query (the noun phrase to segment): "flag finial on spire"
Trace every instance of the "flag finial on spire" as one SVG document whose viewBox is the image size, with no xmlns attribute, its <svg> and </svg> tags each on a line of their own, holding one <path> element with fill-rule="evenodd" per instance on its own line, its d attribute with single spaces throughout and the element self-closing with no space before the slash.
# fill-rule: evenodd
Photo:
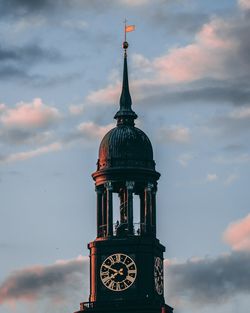
<svg viewBox="0 0 250 313">
<path fill-rule="evenodd" d="M 135 30 L 135 26 L 133 25 L 129 25 L 129 26 L 125 23 L 127 22 L 126 18 L 124 22 L 125 24 L 124 32 L 125 34 L 125 41 L 123 42 L 124 56 L 123 78 L 122 91 L 120 98 L 120 107 L 119 111 L 115 114 L 114 118 L 117 119 L 117 125 L 127 124 L 134 125 L 134 121 L 137 117 L 136 113 L 132 110 L 131 105 L 132 107 L 132 102 L 129 90 L 128 72 L 127 63 L 127 53 L 128 43 L 126 40 L 126 33 Z"/>
</svg>

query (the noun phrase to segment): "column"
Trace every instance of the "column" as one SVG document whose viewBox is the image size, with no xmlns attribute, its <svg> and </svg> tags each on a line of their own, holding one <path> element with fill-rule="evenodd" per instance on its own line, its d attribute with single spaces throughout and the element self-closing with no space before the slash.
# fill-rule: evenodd
<svg viewBox="0 0 250 313">
<path fill-rule="evenodd" d="M 146 232 L 147 234 L 151 233 L 152 227 L 152 195 L 151 193 L 153 186 L 151 183 L 148 183 L 147 187 L 145 189 L 145 220 Z"/>
<path fill-rule="evenodd" d="M 119 193 L 120 203 L 120 223 L 122 224 L 126 223 L 126 214 L 127 216 L 126 209 L 127 204 L 126 201 L 126 193 L 124 189 L 120 189 Z"/>
<path fill-rule="evenodd" d="M 142 235 L 145 231 L 145 220 L 144 216 L 145 212 L 145 201 L 144 194 L 143 192 L 139 194 L 140 200 L 140 234 Z"/>
<path fill-rule="evenodd" d="M 152 192 L 152 207 L 151 205 L 152 209 L 152 231 L 155 236 L 156 234 L 156 189 L 153 189 Z"/>
<path fill-rule="evenodd" d="M 126 181 L 127 195 L 127 208 L 128 226 L 128 234 L 132 235 L 134 234 L 133 223 L 133 194 L 134 182 L 130 181 L 128 181 L 127 183 Z"/>
<path fill-rule="evenodd" d="M 110 181 L 105 184 L 105 185 L 107 192 L 107 227 L 107 236 L 113 236 L 113 203 L 112 192 L 113 188 L 112 187 L 112 183 Z"/>
<path fill-rule="evenodd" d="M 107 236 L 107 192 L 106 190 L 107 189 L 103 190 L 102 199 L 102 219 L 101 232 L 101 236 L 103 237 Z"/>
<path fill-rule="evenodd" d="M 96 206 L 97 212 L 96 211 L 97 217 L 97 237 L 100 237 L 102 234 L 101 228 L 102 222 L 102 197 L 103 193 L 101 188 L 96 187 L 97 203 L 97 208 Z"/>
</svg>

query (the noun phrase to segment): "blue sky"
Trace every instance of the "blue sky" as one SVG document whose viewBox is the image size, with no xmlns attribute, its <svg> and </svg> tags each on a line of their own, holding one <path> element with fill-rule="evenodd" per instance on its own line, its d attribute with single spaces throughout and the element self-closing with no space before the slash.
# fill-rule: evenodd
<svg viewBox="0 0 250 313">
<path fill-rule="evenodd" d="M 195 0 L 113 0 L 103 1 L 63 0 L 49 1 L 12 0 L 0 5 L 0 80 L 0 194 L 1 198 L 0 243 L 1 258 L 0 281 L 0 313 L 13 312 L 32 312 L 35 304 L 37 312 L 70 312 L 76 310 L 80 301 L 88 299 L 87 243 L 95 238 L 95 192 L 91 174 L 95 171 L 99 144 L 102 137 L 114 124 L 113 116 L 117 110 L 121 85 L 123 54 L 122 47 L 124 18 L 136 26 L 136 31 L 128 34 L 129 47 L 128 54 L 130 84 L 134 110 L 138 115 L 137 125 L 147 133 L 153 145 L 157 169 L 161 174 L 157 198 L 158 236 L 166 248 L 166 300 L 175 308 L 175 313 L 212 311 L 219 313 L 248 310 L 250 285 L 245 279 L 250 263 L 249 173 L 250 151 L 249 141 L 250 121 L 249 56 L 250 0 L 199 1 Z"/>
</svg>

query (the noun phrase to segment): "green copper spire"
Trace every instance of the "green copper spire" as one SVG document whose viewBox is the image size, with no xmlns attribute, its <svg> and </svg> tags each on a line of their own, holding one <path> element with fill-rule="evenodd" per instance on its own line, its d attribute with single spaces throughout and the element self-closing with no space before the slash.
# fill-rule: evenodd
<svg viewBox="0 0 250 313">
<path fill-rule="evenodd" d="M 134 121 L 137 117 L 136 113 L 132 110 L 131 105 L 132 107 L 132 102 L 129 90 L 128 74 L 127 61 L 127 52 L 128 44 L 126 41 L 123 43 L 124 53 L 124 62 L 123 75 L 123 79 L 122 90 L 120 98 L 120 108 L 119 110 L 114 117 L 117 121 L 117 125 L 123 125 L 125 124 L 130 125 L 134 125 Z"/>
</svg>

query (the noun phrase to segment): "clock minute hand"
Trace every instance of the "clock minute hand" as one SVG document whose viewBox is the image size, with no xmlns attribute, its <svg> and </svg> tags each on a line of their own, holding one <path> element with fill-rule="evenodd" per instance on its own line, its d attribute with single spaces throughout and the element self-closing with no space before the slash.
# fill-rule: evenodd
<svg viewBox="0 0 250 313">
<path fill-rule="evenodd" d="M 106 268 L 116 273 L 118 273 L 118 271 L 117 270 L 112 268 L 112 267 L 105 265 L 104 265 Z"/>
</svg>

